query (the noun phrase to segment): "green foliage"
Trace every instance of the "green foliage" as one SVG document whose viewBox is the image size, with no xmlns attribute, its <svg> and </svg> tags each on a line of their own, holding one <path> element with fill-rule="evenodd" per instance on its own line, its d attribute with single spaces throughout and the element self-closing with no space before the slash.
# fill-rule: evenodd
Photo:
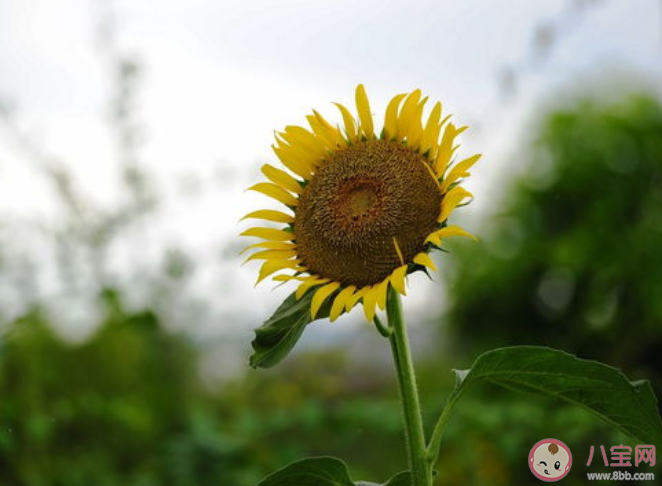
<svg viewBox="0 0 662 486">
<path fill-rule="evenodd" d="M 403 471 L 395 475 L 385 482 L 380 485 L 376 483 L 372 483 L 360 481 L 356 483 L 356 486 L 411 486 L 412 479 L 411 477 L 411 473 L 407 471 Z"/>
<path fill-rule="evenodd" d="M 96 332 L 82 343 L 62 341 L 45 315 L 37 309 L 4 329 L 0 349 L 0 485 L 35 486 L 137 486 L 218 484 L 232 486 L 255 486 L 265 475 L 300 456 L 330 453 L 345 457 L 363 457 L 355 469 L 359 477 L 385 477 L 405 467 L 405 460 L 397 444 L 401 441 L 400 416 L 395 397 L 384 393 L 392 385 L 367 368 L 359 377 L 348 365 L 347 359 L 335 352 L 297 355 L 297 359 L 280 366 L 278 372 L 250 373 L 220 387 L 204 384 L 199 373 L 200 352 L 182 336 L 167 331 L 152 312 L 127 312 L 118 293 L 107 291 L 101 299 L 106 312 Z M 365 443 L 385 444 L 390 451 L 365 450 Z"/>
<path fill-rule="evenodd" d="M 260 482 L 258 486 L 291 486 L 295 485 L 302 486 L 356 486 L 350 477 L 346 464 L 337 458 L 327 457 L 318 457 L 316 458 L 308 458 L 296 461 L 275 472 Z"/>
<path fill-rule="evenodd" d="M 583 360 L 562 351 L 532 346 L 519 346 L 493 350 L 479 356 L 470 370 L 456 371 L 457 385 L 449 399 L 446 415 L 464 392 L 476 383 L 487 382 L 499 385 L 509 389 L 556 398 L 581 407 L 634 438 L 648 444 L 662 445 L 662 427 L 656 399 L 647 381 L 630 382 L 619 370 L 595 361 Z"/>
<path fill-rule="evenodd" d="M 252 343 L 254 353 L 250 359 L 250 365 L 254 368 L 267 368 L 275 365 L 287 356 L 301 336 L 305 328 L 312 320 L 310 310 L 310 305 L 314 292 L 309 292 L 300 299 L 296 299 L 295 293 L 290 294 L 267 321 L 260 327 L 255 330 L 255 337 Z"/>
<path fill-rule="evenodd" d="M 192 373 L 191 349 L 184 341 L 161 331 L 155 316 L 150 313 L 124 314 L 119 307 L 116 294 L 108 293 L 104 298 L 108 312 L 96 336 L 88 342 L 73 346 L 60 340 L 40 312 L 36 310 L 15 324 L 4 338 L 0 352 L 0 421 L 3 427 L 0 437 L 0 475 L 3 484 L 31 485 L 50 484 L 89 484 L 103 470 L 104 484 L 118 483 L 121 477 L 129 477 L 146 462 L 156 465 L 165 451 L 161 440 L 164 435 L 175 435 L 186 428 L 185 413 L 191 393 L 187 379 Z"/>
<path fill-rule="evenodd" d="M 456 371 L 456 384 L 438 421 L 425 451 L 425 438 L 421 438 L 422 456 L 429 458 L 425 468 L 436 463 L 440 451 L 442 435 L 448 423 L 453 409 L 463 394 L 476 383 L 485 382 L 499 385 L 508 389 L 555 398 L 580 407 L 646 444 L 662 445 L 662 425 L 656 399 L 648 381 L 631 382 L 617 369 L 595 361 L 580 359 L 562 351 L 537 346 L 517 346 L 492 350 L 479 356 L 470 370 Z M 303 486 L 354 486 L 345 463 L 333 457 L 318 457 L 299 460 L 280 469 L 263 480 L 259 486 L 286 486 L 296 484 Z M 414 474 L 399 475 L 385 483 L 428 484 L 426 477 L 428 469 L 423 469 L 423 480 Z M 398 300 L 388 300 L 389 319 L 403 319 Z M 405 394 L 410 390 L 400 387 L 401 400 L 406 400 Z M 376 483 L 359 482 L 357 486 L 377 486 Z M 392 323 L 397 338 L 399 321 Z M 393 353 L 396 364 L 401 357 L 400 353 Z M 391 308 L 392 302 L 396 310 L 394 314 Z M 417 464 L 411 458 L 410 451 L 410 464 Z M 396 346 L 403 341 L 396 341 Z"/>
<path fill-rule="evenodd" d="M 540 344 L 570 351 L 632 370 L 657 382 L 662 365 L 662 256 L 662 160 L 662 110 L 656 100 L 639 96 L 611 105 L 585 102 L 566 110 L 555 112 L 545 119 L 532 153 L 524 153 L 527 170 L 526 178 L 507 182 L 505 201 L 492 205 L 497 208 L 480 228 L 481 244 L 463 252 L 461 247 L 449 261 L 455 271 L 445 273 L 453 290 L 449 317 L 461 341 L 481 350 L 512 344 Z"/>
<path fill-rule="evenodd" d="M 279 363 L 289 354 L 300 338 L 306 326 L 315 320 L 324 319 L 329 316 L 332 303 L 337 292 L 328 297 L 319 309 L 314 320 L 309 309 L 315 292 L 310 290 L 299 299 L 296 298 L 295 292 L 289 295 L 266 322 L 255 330 L 255 337 L 252 343 L 254 352 L 250 359 L 250 365 L 254 368 L 269 368 Z"/>
<path fill-rule="evenodd" d="M 532 150 L 524 150 L 521 159 L 526 165 L 526 176 L 511 180 L 504 174 L 505 196 L 495 201 L 479 232 L 481 243 L 468 249 L 457 246 L 447 264 L 453 270 L 443 273 L 452 289 L 448 314 L 443 320 L 452 326 L 444 329 L 444 342 L 458 361 L 492 347 L 519 344 L 538 344 L 568 350 L 578 355 L 618 366 L 634 378 L 649 378 L 658 397 L 662 391 L 662 299 L 662 210 L 662 109 L 657 100 L 642 95 L 611 104 L 584 102 L 541 119 L 541 131 Z M 521 470 L 517 453 L 544 437 L 562 438 L 579 458 L 587 459 L 590 445 L 636 444 L 633 440 L 609 430 L 580 411 L 558 401 L 539 401 L 532 394 L 514 403 L 511 395 L 493 387 L 481 387 L 464 399 L 447 431 L 449 445 L 442 444 L 439 484 L 450 484 L 465 471 L 466 484 L 519 484 L 530 481 L 530 472 Z M 563 484 L 583 484 L 579 478 L 588 468 L 579 460 Z M 588 471 L 601 470 L 594 464 Z"/>
<path fill-rule="evenodd" d="M 381 485 L 362 481 L 354 482 L 351 478 L 346 464 L 338 458 L 326 457 L 307 458 L 296 461 L 278 470 L 261 481 L 258 486 L 379 486 L 411 486 L 411 474 L 406 471 L 397 474 Z"/>
<path fill-rule="evenodd" d="M 198 352 L 181 336 L 165 331 L 157 318 L 149 312 L 125 312 L 120 297 L 108 292 L 104 298 L 107 311 L 96 334 L 82 344 L 68 343 L 59 339 L 43 316 L 37 310 L 13 325 L 3 339 L 0 355 L 0 484 L 34 486 L 80 486 L 94 484 L 117 486 L 221 484 L 231 486 L 254 486 L 268 473 L 301 456 L 331 454 L 351 460 L 354 478 L 386 478 L 407 467 L 402 445 L 401 414 L 398 407 L 391 370 L 356 364 L 336 352 L 300 353 L 274 370 L 249 374 L 219 388 L 206 388 L 197 374 Z M 531 398 L 518 401 L 510 394 L 503 398 L 482 385 L 464 397 L 448 427 L 439 465 L 439 484 L 481 484 L 489 480 L 496 485 L 512 484 L 512 474 L 530 475 L 527 468 L 519 469 L 521 452 L 542 437 L 564 434 L 563 438 L 578 455 L 595 443 L 627 443 L 626 438 L 609 436 L 609 429 L 582 412 Z M 437 370 L 450 368 L 451 363 L 437 359 L 426 363 L 420 380 L 429 431 L 453 383 Z"/>
</svg>

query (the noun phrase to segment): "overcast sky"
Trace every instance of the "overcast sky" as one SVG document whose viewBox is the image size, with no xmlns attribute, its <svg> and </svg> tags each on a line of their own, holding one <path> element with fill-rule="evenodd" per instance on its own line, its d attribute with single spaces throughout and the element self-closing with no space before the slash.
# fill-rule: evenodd
<svg viewBox="0 0 662 486">
<path fill-rule="evenodd" d="M 198 177 L 200 198 L 194 202 L 168 199 L 166 212 L 150 231 L 142 249 L 170 240 L 215 263 L 220 239 L 232 238 L 241 228 L 236 221 L 248 209 L 263 205 L 262 198 L 242 191 L 258 174 L 259 164 L 272 160 L 270 149 L 274 129 L 301 123 L 312 107 L 337 120 L 330 101 L 352 102 L 354 85 L 364 82 L 371 96 L 373 110 L 380 118 L 388 96 L 419 87 L 433 99 L 440 99 L 458 122 L 476 127 L 462 140 L 465 153 L 486 153 L 470 187 L 476 194 L 476 211 L 488 206 L 495 183 L 517 163 L 516 152 L 533 107 L 551 103 L 562 88 L 631 71 L 645 84 L 659 84 L 662 71 L 662 3 L 658 0 L 565 1 L 533 0 L 392 1 L 388 0 L 253 0 L 249 1 L 183 0 L 97 2 L 88 0 L 0 0 L 0 99 L 10 100 L 17 106 L 22 127 L 37 138 L 48 150 L 68 160 L 82 187 L 97 200 L 112 205 L 116 192 L 111 145 L 103 119 L 109 83 L 94 46 L 102 3 L 113 5 L 121 48 L 136 55 L 144 69 L 138 114 L 147 131 L 142 155 L 147 166 L 157 171 L 166 192 L 176 194 L 176 176 L 192 173 Z M 0 131 L 0 208 L 2 212 L 55 219 L 48 189 Z M 268 286 L 251 293 L 254 268 L 238 270 L 232 261 L 224 270 L 233 279 L 231 288 L 219 299 L 218 272 L 201 277 L 200 287 L 221 306 L 254 319 L 265 318 L 285 291 L 271 292 Z M 537 24 L 566 18 L 549 57 L 538 64 L 532 57 L 532 38 Z M 509 65 L 525 67 L 515 99 L 504 103 L 499 91 L 498 76 Z M 415 312 L 428 294 L 424 290 L 406 302 Z M 577 16 L 569 16 L 570 4 L 587 4 Z M 433 285 L 419 279 L 414 284 L 429 289 Z"/>
</svg>

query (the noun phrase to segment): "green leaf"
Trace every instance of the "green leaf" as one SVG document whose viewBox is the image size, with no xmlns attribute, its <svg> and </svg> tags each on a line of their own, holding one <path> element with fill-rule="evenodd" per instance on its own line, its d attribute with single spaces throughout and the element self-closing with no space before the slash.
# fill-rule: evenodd
<svg viewBox="0 0 662 486">
<path fill-rule="evenodd" d="M 353 482 L 349 474 L 347 466 L 342 460 L 333 457 L 323 456 L 302 459 L 291 463 L 268 476 L 260 482 L 257 486 L 411 486 L 411 475 L 409 471 L 405 471 L 398 473 L 382 484 L 361 481 Z"/>
<path fill-rule="evenodd" d="M 261 326 L 255 330 L 255 337 L 252 343 L 254 352 L 250 359 L 250 366 L 254 368 L 268 368 L 274 366 L 288 355 L 300 338 L 306 326 L 312 322 L 310 307 L 315 291 L 309 291 L 297 301 L 295 292 L 288 296 L 269 319 Z M 316 319 L 328 318 L 335 293 L 326 299 L 326 303 L 318 311 Z"/>
<path fill-rule="evenodd" d="M 346 464 L 339 459 L 331 457 L 314 457 L 300 460 L 292 463 L 273 473 L 260 482 L 258 486 L 355 486 L 355 484 L 351 479 Z"/>
<path fill-rule="evenodd" d="M 384 483 L 376 483 L 360 481 L 356 482 L 356 486 L 412 486 L 412 477 L 410 471 L 403 471 L 398 473 L 392 477 Z"/>
<path fill-rule="evenodd" d="M 556 398 L 578 405 L 629 435 L 646 443 L 662 447 L 662 425 L 656 399 L 648 381 L 630 382 L 620 370 L 595 361 L 580 359 L 565 352 L 543 347 L 519 346 L 493 350 L 479 356 L 470 370 L 456 371 L 457 385 L 448 403 L 453 404 L 467 388 L 477 382 L 490 382 L 513 390 L 533 393 Z"/>
<path fill-rule="evenodd" d="M 408 471 L 404 471 L 399 473 L 398 473 L 389 479 L 383 486 L 412 486 L 412 474 Z"/>
</svg>

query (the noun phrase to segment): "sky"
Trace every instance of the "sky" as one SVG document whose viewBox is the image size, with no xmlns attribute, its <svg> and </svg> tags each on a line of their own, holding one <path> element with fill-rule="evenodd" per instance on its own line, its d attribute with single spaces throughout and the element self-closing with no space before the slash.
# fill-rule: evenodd
<svg viewBox="0 0 662 486">
<path fill-rule="evenodd" d="M 457 122 L 473 127 L 462 139 L 463 154 L 485 153 L 468 187 L 477 196 L 463 220 L 476 233 L 477 215 L 490 214 L 501 183 L 519 169 L 517 155 L 540 108 L 561 102 L 565 92 L 590 80 L 598 85 L 624 78 L 654 90 L 662 82 L 662 3 L 658 0 L 603 1 L 485 0 L 399 2 L 390 0 L 262 0 L 242 1 L 194 0 L 182 1 L 0 0 L 0 101 L 14 108 L 18 126 L 48 152 L 67 162 L 82 190 L 98 204 L 112 207 L 119 198 L 113 141 L 108 134 L 107 102 L 110 85 L 99 43 L 99 20 L 112 15 L 118 48 L 140 62 L 141 70 L 136 111 L 142 133 L 141 160 L 155 174 L 164 198 L 159 215 L 117 255 L 119 269 L 136 267 L 170 243 L 193 254 L 201 265 L 193 286 L 225 319 L 210 319 L 196 325 L 200 335 L 224 336 L 230 329 L 245 339 L 253 325 L 266 317 L 289 290 L 252 286 L 257 268 L 239 267 L 238 260 L 218 260 L 224 244 L 234 248 L 241 215 L 266 203 L 260 196 L 243 191 L 259 177 L 259 166 L 274 159 L 270 150 L 274 129 L 300 123 L 313 107 L 338 122 L 332 101 L 351 103 L 356 84 L 365 84 L 378 119 L 391 95 L 416 88 L 441 101 Z M 0 216 L 58 223 L 59 213 L 51 190 L 0 126 Z M 406 299 L 405 309 L 421 317 L 438 288 L 423 279 L 413 279 L 411 285 L 422 289 Z M 532 41 L 538 25 L 562 26 L 547 56 L 535 57 Z M 519 73 L 516 95 L 504 98 L 498 79 L 509 65 Z M 313 339 L 332 339 L 321 325 Z M 349 318 L 345 329 L 355 329 L 360 319 Z M 197 196 L 188 198 L 187 187 Z"/>
</svg>

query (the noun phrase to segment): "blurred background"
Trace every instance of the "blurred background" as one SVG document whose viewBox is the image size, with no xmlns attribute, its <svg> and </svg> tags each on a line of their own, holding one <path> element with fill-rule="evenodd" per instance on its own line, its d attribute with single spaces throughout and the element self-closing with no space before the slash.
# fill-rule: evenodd
<svg viewBox="0 0 662 486">
<path fill-rule="evenodd" d="M 251 2 L 166 0 L 158 3 L 121 0 L 0 0 L 0 486 L 207 486 L 254 486 L 264 475 L 301 456 L 331 454 L 347 460 L 356 479 L 384 480 L 406 467 L 399 410 L 387 343 L 355 312 L 334 323 L 314 322 L 289 359 L 270 371 L 252 371 L 247 365 L 253 331 L 292 289 L 253 286 L 257 268 L 240 266 L 239 217 L 269 202 L 243 190 L 259 178 L 259 165 L 273 161 L 270 149 L 274 129 L 301 123 L 313 107 L 338 122 L 330 101 L 351 102 L 355 85 L 365 83 L 379 119 L 390 95 L 419 87 L 472 129 L 463 136 L 461 154 L 485 153 L 468 186 L 477 199 L 453 219 L 480 237 L 480 244 L 453 242 L 450 253 L 438 258 L 437 283 L 415 275 L 404 303 L 415 347 L 426 424 L 431 427 L 454 383 L 450 368 L 467 369 L 481 351 L 514 344 L 544 344 L 622 368 L 630 379 L 650 379 L 658 396 L 662 393 L 662 3 L 658 0 L 538 0 L 441 2 L 257 0 Z M 566 484 L 584 484 L 584 471 L 608 471 L 599 460 L 586 469 L 590 446 L 636 444 L 585 412 L 561 403 L 484 387 L 463 399 L 449 427 L 438 466 L 438 485 L 512 485 L 532 482 L 526 462 L 530 447 L 544 437 L 557 437 L 570 446 L 576 462 Z"/>
</svg>

